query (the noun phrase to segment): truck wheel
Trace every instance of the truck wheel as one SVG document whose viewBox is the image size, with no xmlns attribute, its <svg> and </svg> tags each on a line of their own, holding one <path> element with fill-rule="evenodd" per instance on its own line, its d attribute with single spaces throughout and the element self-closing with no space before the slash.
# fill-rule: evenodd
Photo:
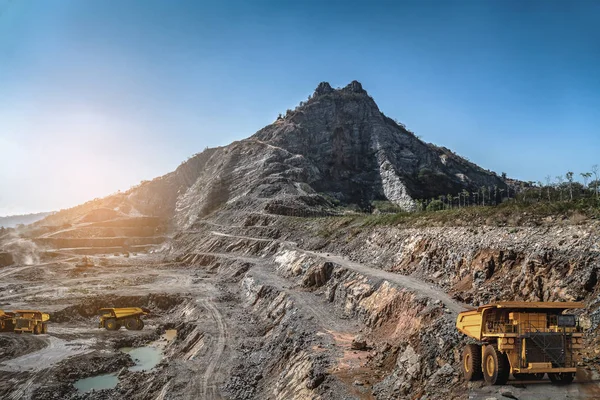
<svg viewBox="0 0 600 400">
<path fill-rule="evenodd" d="M 108 330 L 118 330 L 120 326 L 114 318 L 110 318 L 110 319 L 105 320 L 105 328 Z"/>
<path fill-rule="evenodd" d="M 132 318 L 125 320 L 125 325 L 126 329 L 131 330 L 137 330 L 137 328 L 138 324 L 136 319 Z"/>
<path fill-rule="evenodd" d="M 0 331 L 4 331 L 5 329 L 5 323 L 4 321 L 0 321 Z"/>
<path fill-rule="evenodd" d="M 136 321 L 137 325 L 136 330 L 142 330 L 144 327 L 144 323 L 141 319 L 137 319 Z"/>
<path fill-rule="evenodd" d="M 42 332 L 43 334 L 47 334 L 48 330 L 48 327 L 46 323 L 42 324 Z"/>
<path fill-rule="evenodd" d="M 561 373 L 548 373 L 548 376 L 550 380 L 554 383 L 569 384 L 574 380 L 575 374 L 571 372 L 563 372 Z"/>
<path fill-rule="evenodd" d="M 462 368 L 465 380 L 469 381 L 473 381 L 482 379 L 483 373 L 481 367 L 481 346 L 476 344 L 467 344 L 464 348 L 462 358 L 463 356 Z"/>
<path fill-rule="evenodd" d="M 42 328 L 40 323 L 39 323 L 35 325 L 33 330 L 33 334 L 37 335 L 41 333 L 42 332 Z"/>
<path fill-rule="evenodd" d="M 498 351 L 497 348 L 492 345 L 487 345 L 484 350 L 482 366 L 484 379 L 487 385 L 504 385 L 508 380 L 510 372 L 510 367 L 508 359 L 506 355 Z"/>
</svg>

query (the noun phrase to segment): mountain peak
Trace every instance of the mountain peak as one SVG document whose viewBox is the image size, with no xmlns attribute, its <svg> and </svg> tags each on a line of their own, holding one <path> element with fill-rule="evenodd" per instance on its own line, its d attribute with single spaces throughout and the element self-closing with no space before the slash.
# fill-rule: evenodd
<svg viewBox="0 0 600 400">
<path fill-rule="evenodd" d="M 366 94 L 367 93 L 363 88 L 361 83 L 356 80 L 354 80 L 348 84 L 348 85 L 341 89 L 333 89 L 328 82 L 321 82 L 317 87 L 314 92 L 315 96 L 323 95 L 335 92 L 341 92 L 362 93 Z"/>
<path fill-rule="evenodd" d="M 350 83 L 343 89 L 342 90 L 346 91 L 350 91 L 356 93 L 366 93 L 366 92 L 363 88 L 361 83 L 355 80 L 354 80 Z"/>
<path fill-rule="evenodd" d="M 328 82 L 321 82 L 317 87 L 314 92 L 315 96 L 321 95 L 333 92 L 333 89 Z"/>
</svg>

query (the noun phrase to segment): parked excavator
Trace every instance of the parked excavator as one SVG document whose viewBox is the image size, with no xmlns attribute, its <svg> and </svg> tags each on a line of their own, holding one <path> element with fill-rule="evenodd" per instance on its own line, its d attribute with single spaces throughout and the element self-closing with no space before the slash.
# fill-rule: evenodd
<svg viewBox="0 0 600 400">
<path fill-rule="evenodd" d="M 458 316 L 456 326 L 459 331 L 476 340 L 477 343 L 467 344 L 463 351 L 462 369 L 466 380 L 471 381 L 482 379 L 489 385 L 505 385 L 511 373 L 517 379 L 542 379 L 546 373 L 552 382 L 563 383 L 571 383 L 575 376 L 578 357 L 583 345 L 583 331 L 576 316 L 564 312 L 585 307 L 582 303 L 570 302 L 498 302 L 481 306 L 474 310 L 462 312 Z"/>
</svg>

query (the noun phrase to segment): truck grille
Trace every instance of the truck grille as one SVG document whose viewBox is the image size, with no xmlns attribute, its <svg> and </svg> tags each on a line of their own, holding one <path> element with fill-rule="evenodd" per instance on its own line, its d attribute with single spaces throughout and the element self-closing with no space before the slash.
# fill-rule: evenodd
<svg viewBox="0 0 600 400">
<path fill-rule="evenodd" d="M 30 322 L 29 320 L 21 319 L 17 319 L 16 322 L 16 327 L 17 329 L 22 328 L 29 328 L 29 324 Z"/>
<path fill-rule="evenodd" d="M 536 333 L 528 333 L 523 336 L 526 340 L 526 363 L 552 363 L 553 367 L 572 367 L 573 363 L 572 350 L 570 345 L 571 341 L 571 335 L 566 335 L 559 333 L 547 333 L 538 332 Z"/>
</svg>

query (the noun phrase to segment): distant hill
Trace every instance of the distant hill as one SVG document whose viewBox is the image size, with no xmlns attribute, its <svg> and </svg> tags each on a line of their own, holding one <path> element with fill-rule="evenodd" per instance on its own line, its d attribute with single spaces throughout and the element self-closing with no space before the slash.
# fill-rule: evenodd
<svg viewBox="0 0 600 400">
<path fill-rule="evenodd" d="M 10 216 L 0 217 L 0 227 L 10 228 L 15 227 L 20 224 L 24 224 L 25 225 L 33 223 L 42 219 L 51 214 L 50 212 L 44 212 L 40 213 L 36 213 L 21 215 L 14 215 Z"/>
<path fill-rule="evenodd" d="M 174 171 L 156 179 L 144 182 L 128 191 L 92 201 L 54 214 L 43 221 L 43 225 L 61 225 L 82 218 L 94 209 L 109 209 L 127 215 L 160 217 L 172 222 L 175 229 L 187 229 L 197 220 L 217 211 L 234 216 L 238 211 L 297 216 L 324 215 L 338 205 L 355 206 L 367 211 L 373 201 L 388 201 L 407 211 L 414 210 L 419 200 L 476 191 L 481 187 L 506 189 L 506 184 L 499 176 L 460 157 L 448 149 L 424 142 L 402 125 L 384 115 L 359 82 L 353 81 L 344 88 L 334 89 L 326 82 L 320 83 L 311 97 L 250 137 L 222 147 L 207 149 L 184 162 Z"/>
</svg>

